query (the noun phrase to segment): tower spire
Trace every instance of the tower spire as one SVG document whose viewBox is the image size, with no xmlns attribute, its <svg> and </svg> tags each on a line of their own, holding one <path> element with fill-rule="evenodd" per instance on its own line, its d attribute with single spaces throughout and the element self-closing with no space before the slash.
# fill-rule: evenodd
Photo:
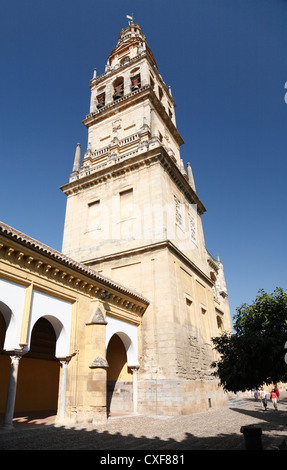
<svg viewBox="0 0 287 470">
<path fill-rule="evenodd" d="M 80 168 L 81 149 L 81 147 L 80 143 L 77 143 L 75 154 L 73 169 L 73 173 L 78 172 Z"/>
</svg>

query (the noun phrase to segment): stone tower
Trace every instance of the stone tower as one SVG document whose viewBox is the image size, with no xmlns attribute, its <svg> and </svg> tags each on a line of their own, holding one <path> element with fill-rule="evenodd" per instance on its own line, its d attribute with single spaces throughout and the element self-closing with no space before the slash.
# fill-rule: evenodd
<svg viewBox="0 0 287 470">
<path fill-rule="evenodd" d="M 131 20 L 127 28 L 120 32 L 118 43 L 109 56 L 104 73 L 97 77 L 96 70 L 90 84 L 91 92 L 90 111 L 83 122 L 88 130 L 88 145 L 82 158 L 79 144 L 77 144 L 73 169 L 68 183 L 61 188 L 67 196 L 67 203 L 62 252 L 123 285 L 137 291 L 149 300 L 150 304 L 142 319 L 138 340 L 138 411 L 165 414 L 187 413 L 220 405 L 225 397 L 211 373 L 210 365 L 214 358 L 210 339 L 225 329 L 231 330 L 231 322 L 222 264 L 206 251 L 201 218 L 206 209 L 197 194 L 190 164 L 185 168 L 179 152 L 183 141 L 176 127 L 175 103 L 170 90 L 165 84 L 141 28 Z M 113 409 L 122 409 L 121 391 L 130 378 L 127 374 L 122 382 L 113 377 Z"/>
</svg>

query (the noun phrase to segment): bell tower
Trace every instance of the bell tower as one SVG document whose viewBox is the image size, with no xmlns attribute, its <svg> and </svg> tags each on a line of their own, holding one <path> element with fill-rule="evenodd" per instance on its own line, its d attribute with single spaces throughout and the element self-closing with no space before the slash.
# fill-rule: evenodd
<svg viewBox="0 0 287 470">
<path fill-rule="evenodd" d="M 201 218 L 206 210 L 197 194 L 190 162 L 185 169 L 180 153 L 180 147 L 184 142 L 176 127 L 175 101 L 159 72 L 155 59 L 139 26 L 131 19 L 128 26 L 120 32 L 117 44 L 108 58 L 104 73 L 97 76 L 96 69 L 90 82 L 91 96 L 89 113 L 83 122 L 88 131 L 88 145 L 83 157 L 78 143 L 72 172 L 68 183 L 61 188 L 67 196 L 67 203 L 63 242 L 63 253 L 140 293 L 151 302 L 142 320 L 139 342 L 140 367 L 138 372 L 139 410 L 157 411 L 162 414 L 186 413 L 204 409 L 223 400 L 223 395 L 211 373 L 210 364 L 214 360 L 210 338 L 219 334 L 219 329 L 232 329 L 222 264 L 206 251 Z M 200 397 L 195 393 L 200 387 Z"/>
<path fill-rule="evenodd" d="M 90 113 L 84 122 L 88 129 L 88 137 L 89 147 L 84 159 L 84 166 L 90 168 L 100 163 L 110 161 L 111 157 L 120 159 L 134 151 L 152 139 L 160 139 L 177 161 L 180 162 L 179 147 L 183 142 L 176 128 L 174 108 L 175 104 L 170 92 L 166 87 L 158 71 L 154 57 L 139 26 L 131 21 L 126 29 L 121 31 L 117 45 L 108 58 L 104 74 L 97 78 L 96 71 L 90 85 L 91 91 Z"/>
</svg>

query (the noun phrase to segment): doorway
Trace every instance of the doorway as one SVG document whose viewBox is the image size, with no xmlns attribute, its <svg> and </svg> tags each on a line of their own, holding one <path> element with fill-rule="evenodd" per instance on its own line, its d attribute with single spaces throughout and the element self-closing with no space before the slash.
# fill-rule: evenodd
<svg viewBox="0 0 287 470">
<path fill-rule="evenodd" d="M 28 353 L 23 356 L 20 362 L 19 368 L 15 408 L 15 413 L 24 412 L 48 411 L 56 415 L 58 404 L 59 375 L 60 373 L 60 362 L 55 356 L 56 342 L 57 338 L 52 324 L 45 318 L 41 317 L 35 324 L 32 331 L 30 349 Z"/>
<path fill-rule="evenodd" d="M 107 361 L 109 365 L 107 376 L 107 409 L 108 413 L 132 412 L 133 408 L 133 378 L 132 373 L 127 364 L 127 356 L 125 346 L 122 340 L 118 334 L 114 334 L 110 339 L 107 350 Z"/>
</svg>

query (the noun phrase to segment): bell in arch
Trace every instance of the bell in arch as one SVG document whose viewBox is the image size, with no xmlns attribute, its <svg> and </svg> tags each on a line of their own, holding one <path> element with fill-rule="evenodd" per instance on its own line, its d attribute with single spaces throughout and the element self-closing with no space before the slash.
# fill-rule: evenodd
<svg viewBox="0 0 287 470">
<path fill-rule="evenodd" d="M 140 81 L 140 77 L 138 74 L 137 76 L 132 78 L 131 81 L 131 90 L 134 91 L 140 88 L 141 84 Z"/>
<path fill-rule="evenodd" d="M 105 95 L 104 93 L 102 94 L 97 96 L 97 107 L 98 109 L 102 108 L 105 104 Z"/>
<path fill-rule="evenodd" d="M 114 93 L 113 97 L 115 101 L 116 100 L 122 97 L 123 95 L 123 82 L 119 83 L 119 84 L 114 86 Z"/>
</svg>

